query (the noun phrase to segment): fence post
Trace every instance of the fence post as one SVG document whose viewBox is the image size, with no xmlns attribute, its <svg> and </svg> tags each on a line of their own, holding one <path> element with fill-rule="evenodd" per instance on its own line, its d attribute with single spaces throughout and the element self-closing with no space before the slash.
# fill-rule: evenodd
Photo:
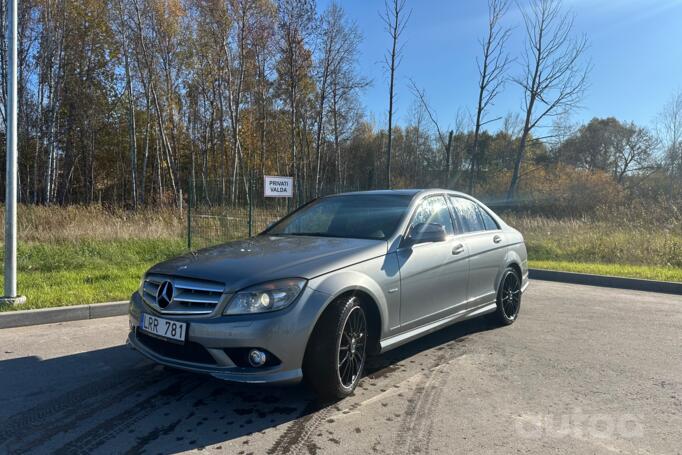
<svg viewBox="0 0 682 455">
<path fill-rule="evenodd" d="M 187 211 L 187 246 L 190 251 L 192 247 L 192 225 L 191 221 L 192 217 L 192 205 L 193 189 L 191 184 L 190 187 L 188 196 Z"/>
<path fill-rule="evenodd" d="M 253 179 L 250 179 L 249 181 L 248 208 L 248 235 L 249 239 L 252 236 L 253 222 Z"/>
</svg>

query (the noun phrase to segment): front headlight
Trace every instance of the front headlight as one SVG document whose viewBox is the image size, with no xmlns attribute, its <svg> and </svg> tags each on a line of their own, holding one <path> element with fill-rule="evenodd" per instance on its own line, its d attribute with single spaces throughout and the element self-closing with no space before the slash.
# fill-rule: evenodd
<svg viewBox="0 0 682 455">
<path fill-rule="evenodd" d="M 224 311 L 223 314 L 227 315 L 261 313 L 278 310 L 286 307 L 294 301 L 305 287 L 306 280 L 297 278 L 279 280 L 257 285 L 238 292 L 231 299 Z"/>
</svg>

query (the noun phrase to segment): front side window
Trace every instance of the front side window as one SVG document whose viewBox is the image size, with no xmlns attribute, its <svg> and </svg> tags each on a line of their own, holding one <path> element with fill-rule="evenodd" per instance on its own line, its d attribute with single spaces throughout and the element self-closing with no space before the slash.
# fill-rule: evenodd
<svg viewBox="0 0 682 455">
<path fill-rule="evenodd" d="M 483 220 L 480 216 L 478 206 L 472 201 L 458 197 L 451 197 L 450 199 L 458 216 L 461 221 L 463 232 L 474 232 L 487 230 Z"/>
<path fill-rule="evenodd" d="M 319 199 L 303 207 L 265 231 L 266 235 L 281 235 L 356 238 L 385 240 L 392 235 L 407 212 L 412 196 L 399 194 L 375 195 L 367 194 L 365 195 L 348 195 L 332 196 Z"/>
<path fill-rule="evenodd" d="M 412 229 L 415 225 L 424 223 L 425 224 L 433 223 L 443 225 L 448 236 L 454 234 L 454 229 L 445 198 L 442 196 L 433 196 L 423 200 L 416 211 L 411 224 L 410 229 Z"/>
</svg>

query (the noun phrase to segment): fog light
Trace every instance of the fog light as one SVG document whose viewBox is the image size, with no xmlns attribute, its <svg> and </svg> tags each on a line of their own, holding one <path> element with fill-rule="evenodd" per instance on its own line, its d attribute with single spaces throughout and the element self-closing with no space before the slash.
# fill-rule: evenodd
<svg viewBox="0 0 682 455">
<path fill-rule="evenodd" d="M 253 367 L 258 367 L 262 366 L 266 363 L 267 357 L 265 353 L 256 349 L 254 349 L 249 352 L 248 357 L 249 364 Z"/>
</svg>

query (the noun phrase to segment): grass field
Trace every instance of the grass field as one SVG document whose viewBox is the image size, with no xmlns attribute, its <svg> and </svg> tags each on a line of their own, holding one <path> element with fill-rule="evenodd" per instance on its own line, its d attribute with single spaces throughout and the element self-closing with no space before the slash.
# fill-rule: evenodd
<svg viewBox="0 0 682 455">
<path fill-rule="evenodd" d="M 530 259 L 538 261 L 551 261 L 624 265 L 655 266 L 682 269 L 682 225 L 676 224 L 644 225 L 622 221 L 595 221 L 568 219 L 564 220 L 525 216 L 509 216 L 505 218 L 508 223 L 523 233 L 529 252 Z"/>
<path fill-rule="evenodd" d="M 27 303 L 20 309 L 41 308 L 65 305 L 95 303 L 127 299 L 138 286 L 142 275 L 150 265 L 186 251 L 185 241 L 168 239 L 139 239 L 137 240 L 86 240 L 78 242 L 61 242 L 49 244 L 36 244 L 20 245 L 18 253 L 18 288 L 27 298 Z"/>
<path fill-rule="evenodd" d="M 534 268 L 669 281 L 682 282 L 682 225 L 676 222 L 659 223 L 640 219 L 636 220 L 615 220 L 603 221 L 571 219 L 557 219 L 535 216 L 518 216 L 510 215 L 505 217 L 506 221 L 524 234 L 529 254 L 529 265 Z"/>
<path fill-rule="evenodd" d="M 21 207 L 19 220 L 18 285 L 20 292 L 28 297 L 27 304 L 19 308 L 0 308 L 0 310 L 39 308 L 127 299 L 139 284 L 140 277 L 148 267 L 159 261 L 186 251 L 185 222 L 174 211 L 151 211 L 132 214 L 122 211 L 109 211 L 96 207 L 47 208 L 43 207 Z M 579 220 L 562 220 L 533 216 L 508 216 L 504 219 L 524 233 L 527 242 L 531 267 L 549 269 L 682 282 L 682 227 L 678 224 L 667 225 Z"/>
</svg>

